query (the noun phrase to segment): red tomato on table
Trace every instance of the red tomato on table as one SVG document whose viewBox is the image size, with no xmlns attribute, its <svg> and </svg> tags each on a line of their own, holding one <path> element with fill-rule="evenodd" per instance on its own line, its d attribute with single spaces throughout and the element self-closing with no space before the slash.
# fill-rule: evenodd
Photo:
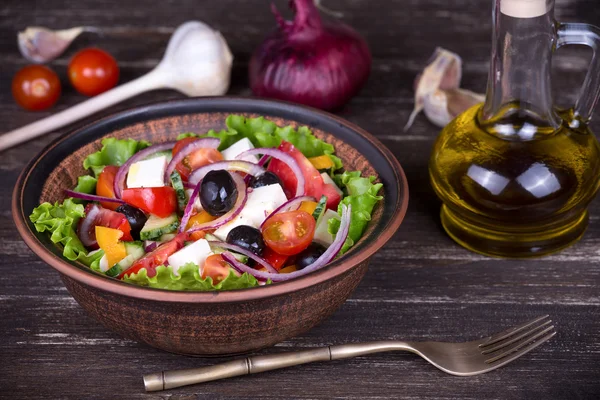
<svg viewBox="0 0 600 400">
<path fill-rule="evenodd" d="M 314 236 L 316 223 L 314 218 L 306 212 L 297 210 L 279 213 L 269 218 L 261 228 L 263 238 L 268 247 L 277 253 L 289 256 L 298 254 L 309 246 Z"/>
<path fill-rule="evenodd" d="M 153 214 L 161 218 L 167 217 L 176 211 L 177 207 L 176 193 L 174 189 L 168 185 L 164 187 L 144 188 L 132 188 L 124 189 L 122 193 L 122 199 L 127 203 L 138 208 L 147 213 Z"/>
<path fill-rule="evenodd" d="M 12 93 L 15 100 L 21 107 L 31 111 L 37 111 L 46 109 L 55 104 L 59 97 L 61 92 L 61 86 L 60 81 L 56 73 L 49 68 L 41 65 L 31 65 L 23 68 L 16 73 L 12 81 Z"/>
<path fill-rule="evenodd" d="M 289 142 L 283 141 L 279 147 L 280 150 L 292 156 L 298 163 L 302 171 L 305 181 L 305 194 L 314 197 L 318 200 L 323 195 L 327 196 L 327 207 L 333 210 L 337 210 L 341 197 L 334 187 L 330 184 L 325 183 L 317 170 L 304 155 Z M 286 164 L 279 160 L 273 158 L 270 162 L 268 170 L 276 174 L 281 180 L 284 186 L 284 190 L 289 199 L 295 196 L 297 184 L 297 179 L 293 172 Z"/>
<path fill-rule="evenodd" d="M 80 51 L 71 59 L 68 69 L 68 75 L 71 83 L 79 93 L 89 96 L 94 96 L 113 88 L 118 83 L 119 77 L 119 68 L 115 59 L 109 53 L 97 48 L 88 48 Z"/>
</svg>

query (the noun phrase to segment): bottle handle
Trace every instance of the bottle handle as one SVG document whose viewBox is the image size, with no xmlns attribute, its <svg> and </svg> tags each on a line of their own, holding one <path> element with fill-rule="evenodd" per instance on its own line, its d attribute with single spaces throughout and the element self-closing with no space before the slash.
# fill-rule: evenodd
<svg viewBox="0 0 600 400">
<path fill-rule="evenodd" d="M 596 105 L 600 99 L 600 28 L 593 25 L 581 23 L 558 23 L 557 35 L 558 37 L 556 48 L 558 49 L 564 45 L 570 45 L 574 44 L 585 45 L 593 49 L 593 54 L 591 63 L 577 101 L 574 108 L 574 118 L 571 124 L 574 129 L 581 123 L 588 123 L 592 116 Z"/>
</svg>

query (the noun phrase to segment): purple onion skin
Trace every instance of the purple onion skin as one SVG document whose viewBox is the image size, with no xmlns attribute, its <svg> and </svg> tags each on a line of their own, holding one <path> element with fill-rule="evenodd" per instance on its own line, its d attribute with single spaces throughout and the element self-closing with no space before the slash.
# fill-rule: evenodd
<svg viewBox="0 0 600 400">
<path fill-rule="evenodd" d="M 296 10 L 295 21 L 284 21 L 272 4 L 279 27 L 257 48 L 252 57 L 249 68 L 250 85 L 255 95 L 295 102 L 326 110 L 338 109 L 348 102 L 366 83 L 371 69 L 371 54 L 366 42 L 353 28 L 339 22 L 323 21 L 312 0 L 291 0 L 292 8 Z"/>
</svg>

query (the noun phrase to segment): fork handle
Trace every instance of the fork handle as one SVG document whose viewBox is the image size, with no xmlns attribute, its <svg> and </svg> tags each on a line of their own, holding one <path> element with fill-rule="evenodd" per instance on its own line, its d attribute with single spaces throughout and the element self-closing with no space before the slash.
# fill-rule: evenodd
<svg viewBox="0 0 600 400">
<path fill-rule="evenodd" d="M 286 352 L 277 354 L 253 356 L 207 367 L 170 371 L 165 371 L 144 375 L 143 378 L 146 392 L 157 391 L 227 378 L 257 373 L 320 361 L 327 361 L 350 358 L 373 353 L 398 350 L 415 351 L 409 342 L 389 341 L 373 342 L 359 343 L 324 347 L 294 352 Z"/>
</svg>

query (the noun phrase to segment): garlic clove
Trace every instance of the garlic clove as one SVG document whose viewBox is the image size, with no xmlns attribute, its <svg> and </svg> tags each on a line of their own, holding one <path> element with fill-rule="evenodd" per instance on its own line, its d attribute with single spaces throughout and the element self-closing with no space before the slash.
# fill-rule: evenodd
<svg viewBox="0 0 600 400">
<path fill-rule="evenodd" d="M 415 106 L 404 129 L 408 130 L 413 123 L 416 117 L 421 111 L 425 111 L 425 115 L 435 124 L 443 127 L 457 115 L 471 106 L 483 101 L 483 96 L 467 90 L 459 89 L 462 76 L 462 59 L 457 54 L 441 48 L 437 48 L 423 72 L 415 79 Z"/>
<path fill-rule="evenodd" d="M 53 30 L 43 27 L 28 27 L 23 31 L 18 33 L 18 44 L 21 54 L 30 61 L 36 63 L 43 63 L 51 61 L 59 56 L 65 51 L 75 38 L 81 34 L 86 29 L 83 27 L 76 27 L 64 30 Z"/>
</svg>

